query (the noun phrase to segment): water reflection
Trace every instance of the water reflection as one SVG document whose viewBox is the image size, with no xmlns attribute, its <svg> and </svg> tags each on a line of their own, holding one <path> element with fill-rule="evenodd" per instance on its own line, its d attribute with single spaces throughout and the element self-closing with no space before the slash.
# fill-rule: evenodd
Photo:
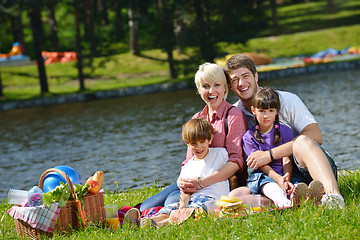
<svg viewBox="0 0 360 240">
<path fill-rule="evenodd" d="M 4 198 L 9 188 L 26 190 L 37 184 L 41 173 L 49 168 L 61 165 L 73 166 L 84 180 L 100 169 L 105 172 L 104 188 L 115 189 L 115 181 L 119 183 L 119 188 L 134 187 L 155 183 L 168 184 L 174 181 L 180 170 L 180 164 L 185 156 L 185 145 L 181 141 L 181 125 L 205 105 L 194 89 L 180 91 L 115 99 L 15 110 L 0 113 L 0 173 L 2 181 L 0 183 L 0 197 Z M 324 146 L 334 158 L 340 169 L 352 169 L 359 168 L 360 162 L 359 141 L 360 131 L 356 122 L 360 115 L 359 95 L 360 83 L 358 78 L 360 71 L 351 71 L 281 79 L 274 81 L 263 81 L 261 85 L 274 87 L 278 89 L 294 92 L 301 97 L 319 122 L 324 136 Z M 236 96 L 230 94 L 228 99 L 231 103 L 236 101 Z"/>
</svg>

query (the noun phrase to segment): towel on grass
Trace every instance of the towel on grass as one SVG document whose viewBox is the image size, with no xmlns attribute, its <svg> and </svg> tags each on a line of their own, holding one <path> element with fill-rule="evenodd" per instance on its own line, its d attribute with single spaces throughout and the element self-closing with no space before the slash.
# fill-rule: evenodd
<svg viewBox="0 0 360 240">
<path fill-rule="evenodd" d="M 50 204 L 50 208 L 47 208 L 43 205 L 36 207 L 27 207 L 15 206 L 11 207 L 8 211 L 9 215 L 16 219 L 21 220 L 27 223 L 32 227 L 51 233 L 54 231 L 55 226 L 60 210 L 58 203 Z"/>
</svg>

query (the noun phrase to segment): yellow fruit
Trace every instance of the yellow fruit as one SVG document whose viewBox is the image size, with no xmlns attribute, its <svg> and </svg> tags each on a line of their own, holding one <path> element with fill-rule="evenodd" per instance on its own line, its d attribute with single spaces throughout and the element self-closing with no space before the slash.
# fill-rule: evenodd
<svg viewBox="0 0 360 240">
<path fill-rule="evenodd" d="M 240 201 L 241 201 L 241 200 L 235 197 L 222 195 L 220 199 L 221 201 L 229 203 L 236 203 Z"/>
</svg>

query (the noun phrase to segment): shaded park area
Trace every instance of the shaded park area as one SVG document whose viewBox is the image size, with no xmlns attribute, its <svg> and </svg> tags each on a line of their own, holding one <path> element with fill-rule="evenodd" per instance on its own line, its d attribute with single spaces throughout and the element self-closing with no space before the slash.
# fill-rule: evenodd
<svg viewBox="0 0 360 240">
<path fill-rule="evenodd" d="M 273 59 L 301 56 L 310 56 L 327 48 L 342 49 L 360 46 L 359 39 L 360 26 L 356 23 L 360 13 L 359 1 L 247 1 L 220 3 L 215 1 L 199 2 L 168 1 L 164 4 L 141 1 L 99 1 L 96 9 L 94 3 L 86 0 L 86 4 L 78 5 L 77 1 L 72 2 L 50 1 L 30 1 L 32 8 L 43 14 L 37 28 L 32 27 L 30 9 L 20 1 L 5 1 L 2 6 L 6 14 L 2 15 L 4 25 L 1 29 L 0 52 L 9 53 L 12 45 L 15 41 L 21 43 L 33 64 L 27 66 L 9 67 L 0 67 L 2 101 L 8 101 L 53 96 L 81 92 L 86 93 L 98 91 L 171 82 L 191 80 L 198 65 L 204 61 L 212 61 L 227 54 L 246 52 L 262 53 Z M 77 53 L 78 61 L 53 63 L 40 68 L 35 62 L 47 61 L 40 54 L 44 52 L 73 52 Z M 36 59 L 35 50 L 36 40 L 33 36 L 33 30 L 37 31 L 35 36 L 43 35 L 37 46 L 41 51 Z M 173 30 L 169 30 L 162 19 L 173 19 Z M 165 11 L 174 13 L 165 15 L 161 12 Z M 89 13 L 94 19 L 88 19 Z"/>
</svg>

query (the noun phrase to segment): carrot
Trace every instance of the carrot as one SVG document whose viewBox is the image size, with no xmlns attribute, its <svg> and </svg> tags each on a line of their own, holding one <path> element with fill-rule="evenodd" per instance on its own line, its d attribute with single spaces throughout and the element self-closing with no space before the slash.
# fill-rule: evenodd
<svg viewBox="0 0 360 240">
<path fill-rule="evenodd" d="M 81 201 L 77 199 L 75 201 L 77 211 L 80 217 L 81 225 L 84 227 L 88 226 L 87 225 L 86 213 L 85 212 L 82 208 L 81 205 Z"/>
</svg>

